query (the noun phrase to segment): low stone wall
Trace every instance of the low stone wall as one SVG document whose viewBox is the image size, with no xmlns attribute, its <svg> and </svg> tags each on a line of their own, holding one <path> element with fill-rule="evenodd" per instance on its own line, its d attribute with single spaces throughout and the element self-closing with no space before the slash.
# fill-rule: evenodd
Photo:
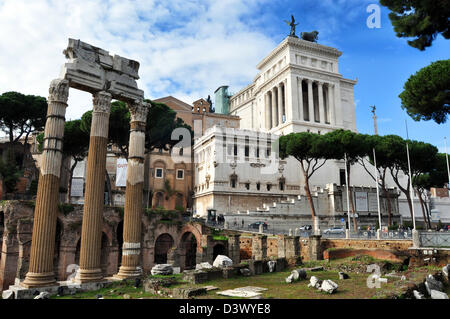
<svg viewBox="0 0 450 319">
<path fill-rule="evenodd" d="M 332 248 L 324 251 L 323 254 L 323 258 L 326 260 L 340 259 L 360 255 L 367 255 L 377 259 L 386 260 L 394 262 L 403 262 L 407 257 L 404 253 L 400 254 L 390 250 L 376 249 L 346 249 L 348 248 L 336 249 Z"/>
</svg>

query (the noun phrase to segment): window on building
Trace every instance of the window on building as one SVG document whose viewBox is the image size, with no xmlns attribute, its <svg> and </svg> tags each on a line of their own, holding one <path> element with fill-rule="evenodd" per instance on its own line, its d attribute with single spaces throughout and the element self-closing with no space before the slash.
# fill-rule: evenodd
<svg viewBox="0 0 450 319">
<path fill-rule="evenodd" d="M 230 179 L 230 184 L 232 188 L 236 188 L 237 184 L 237 177 L 236 175 L 232 175 Z"/>
<path fill-rule="evenodd" d="M 178 169 L 177 172 L 177 179 L 184 179 L 184 170 L 182 169 Z"/>
<path fill-rule="evenodd" d="M 182 148 L 180 148 L 179 153 L 180 156 L 183 156 L 184 152 L 184 149 Z"/>
<path fill-rule="evenodd" d="M 258 182 L 256 185 L 256 189 L 259 191 L 261 186 L 262 185 Z"/>
<path fill-rule="evenodd" d="M 247 135 L 245 138 L 245 157 L 249 157 L 249 138 Z"/>
<path fill-rule="evenodd" d="M 250 183 L 245 183 L 245 187 L 248 191 L 250 188 Z"/>
<path fill-rule="evenodd" d="M 267 191 L 270 191 L 272 187 L 272 185 L 271 184 L 267 184 Z"/>
<path fill-rule="evenodd" d="M 238 154 L 237 138 L 238 137 L 234 137 L 234 156 L 237 156 Z"/>
<path fill-rule="evenodd" d="M 257 138 L 257 142 L 256 153 L 256 157 L 259 158 L 260 156 L 259 142 L 259 138 Z"/>
<path fill-rule="evenodd" d="M 343 186 L 341 185 L 346 185 L 346 181 L 345 174 L 346 176 L 345 171 L 345 169 L 340 169 L 339 173 L 340 175 L 340 185 Z"/>
<path fill-rule="evenodd" d="M 284 179 L 280 179 L 279 183 L 279 187 L 280 191 L 284 191 L 285 189 L 285 181 Z"/>
<path fill-rule="evenodd" d="M 269 158 L 271 155 L 271 143 L 270 139 L 267 143 L 266 157 Z"/>
<path fill-rule="evenodd" d="M 158 178 L 163 178 L 163 168 L 156 168 L 155 171 L 155 177 Z"/>
</svg>

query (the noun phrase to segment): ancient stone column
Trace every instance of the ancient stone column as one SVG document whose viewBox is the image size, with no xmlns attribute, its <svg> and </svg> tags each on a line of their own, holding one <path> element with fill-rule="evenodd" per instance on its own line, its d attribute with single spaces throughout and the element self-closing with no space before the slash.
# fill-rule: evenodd
<svg viewBox="0 0 450 319">
<path fill-rule="evenodd" d="M 307 79 L 308 87 L 308 100 L 309 120 L 310 122 L 314 122 L 315 118 L 313 94 L 313 81 L 309 79 Z"/>
<path fill-rule="evenodd" d="M 329 121 L 331 125 L 335 125 L 335 112 L 334 93 L 334 84 L 329 83 L 328 86 L 328 107 L 329 117 Z"/>
<path fill-rule="evenodd" d="M 47 286 L 56 283 L 55 276 L 53 269 L 53 262 L 55 242 L 59 189 L 59 183 L 61 167 L 63 142 L 65 119 L 69 88 L 69 84 L 68 80 L 58 79 L 51 82 L 48 101 L 47 119 L 45 127 L 43 153 L 42 151 L 40 166 L 40 176 L 38 184 L 38 189 L 34 214 L 34 220 L 30 258 L 30 263 L 28 272 L 22 286 L 30 288 L 35 287 Z"/>
<path fill-rule="evenodd" d="M 282 96 L 283 88 L 282 90 L 283 85 L 281 84 L 279 84 L 277 88 L 278 94 L 278 125 L 281 125 L 283 122 L 283 94 Z"/>
<path fill-rule="evenodd" d="M 100 261 L 101 251 L 101 243 L 104 203 L 104 192 L 106 165 L 106 159 L 110 112 L 111 104 L 111 94 L 102 91 L 95 94 L 93 100 L 93 110 L 90 137 L 90 141 L 88 157 L 88 164 L 86 180 L 85 198 L 82 227 L 80 254 L 80 267 L 75 280 L 80 283 L 92 281 L 97 281 L 102 279 L 102 273 Z"/>
<path fill-rule="evenodd" d="M 321 123 L 325 123 L 325 112 L 323 94 L 323 82 L 318 82 L 318 99 L 319 105 L 318 103 L 319 109 L 319 122 Z"/>
<path fill-rule="evenodd" d="M 275 87 L 270 91 L 272 92 L 271 97 L 272 95 L 271 102 L 271 106 L 272 114 L 271 118 L 272 128 L 278 126 L 278 119 L 277 104 L 276 91 Z"/>
<path fill-rule="evenodd" d="M 127 181 L 125 199 L 124 224 L 122 254 L 122 260 L 120 269 L 116 277 L 123 278 L 130 278 L 139 276 L 142 272 L 140 265 L 141 241 L 141 221 L 143 197 L 144 176 L 145 134 L 146 121 L 149 108 L 147 103 L 141 101 L 137 101 L 133 104 L 128 105 L 131 115 L 131 121 L 127 175 Z"/>
</svg>

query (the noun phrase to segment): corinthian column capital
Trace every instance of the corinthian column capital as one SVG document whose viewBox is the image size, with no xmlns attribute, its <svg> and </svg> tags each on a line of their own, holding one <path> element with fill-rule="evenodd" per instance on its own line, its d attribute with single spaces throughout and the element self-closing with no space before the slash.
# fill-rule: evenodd
<svg viewBox="0 0 450 319">
<path fill-rule="evenodd" d="M 128 107 L 130 111 L 131 118 L 131 122 L 146 122 L 150 106 L 150 105 L 151 104 L 141 100 L 137 100 L 133 103 L 128 104 Z"/>
<path fill-rule="evenodd" d="M 101 91 L 93 95 L 93 108 L 94 112 L 106 113 L 110 113 L 111 104 L 112 96 L 111 94 L 103 91 Z"/>
<path fill-rule="evenodd" d="M 56 102 L 67 103 L 69 92 L 69 81 L 64 79 L 56 79 L 51 82 L 49 89 L 49 94 L 48 101 L 51 102 Z"/>
</svg>

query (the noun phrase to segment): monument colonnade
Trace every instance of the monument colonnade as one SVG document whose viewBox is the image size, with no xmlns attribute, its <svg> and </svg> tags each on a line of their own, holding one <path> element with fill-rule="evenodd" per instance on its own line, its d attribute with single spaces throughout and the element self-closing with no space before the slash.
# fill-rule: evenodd
<svg viewBox="0 0 450 319">
<path fill-rule="evenodd" d="M 293 119 L 324 124 L 336 125 L 335 114 L 335 84 L 295 76 L 293 80 L 297 79 L 296 86 L 292 85 L 292 90 L 296 89 L 298 98 L 298 112 L 293 112 L 299 116 Z M 264 95 L 265 111 L 265 127 L 269 130 L 282 124 L 288 120 L 286 111 L 287 91 L 287 79 L 268 89 Z"/>
<path fill-rule="evenodd" d="M 65 117 L 70 86 L 90 92 L 93 96 L 93 110 L 90 137 L 80 252 L 80 267 L 75 277 L 75 282 L 82 283 L 102 280 L 101 259 L 101 241 L 103 217 L 106 159 L 111 102 L 113 98 L 126 102 L 131 114 L 127 184 L 125 200 L 123 246 L 122 263 L 117 278 L 126 278 L 138 276 L 143 271 L 139 265 L 141 248 L 141 224 L 144 166 L 145 138 L 145 128 L 149 104 L 143 101 L 143 91 L 138 89 L 135 80 L 139 78 L 137 74 L 139 66 L 137 62 L 117 56 L 110 56 L 108 52 L 91 46 L 78 40 L 69 39 L 69 47 L 64 52 L 70 60 L 63 69 L 63 76 L 51 82 L 49 92 L 47 118 L 44 134 L 44 145 L 41 157 L 40 172 L 34 218 L 29 267 L 25 280 L 19 284 L 27 288 L 50 286 L 56 284 L 56 277 L 53 269 L 59 190 L 59 183 L 62 159 Z"/>
</svg>

